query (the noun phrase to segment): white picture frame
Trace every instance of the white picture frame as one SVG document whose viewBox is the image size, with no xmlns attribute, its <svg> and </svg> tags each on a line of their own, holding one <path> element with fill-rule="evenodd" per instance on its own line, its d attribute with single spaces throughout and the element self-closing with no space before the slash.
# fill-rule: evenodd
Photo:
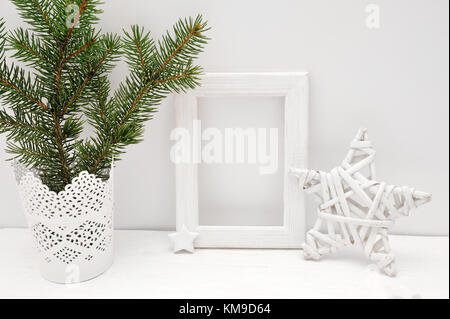
<svg viewBox="0 0 450 319">
<path fill-rule="evenodd" d="M 284 111 L 284 156 L 284 217 L 282 226 L 217 226 L 199 225 L 198 165 L 193 163 L 176 164 L 176 227 L 179 232 L 184 225 L 191 231 L 199 234 L 195 242 L 195 247 L 200 248 L 299 248 L 304 239 L 306 222 L 304 197 L 298 186 L 296 179 L 289 176 L 288 172 L 291 167 L 303 168 L 307 167 L 308 141 L 308 111 L 309 97 L 308 76 L 306 72 L 279 72 L 275 73 L 207 73 L 202 78 L 201 87 L 175 97 L 176 126 L 192 131 L 194 120 L 198 119 L 198 97 L 255 97 L 284 97 L 285 104 Z"/>
</svg>

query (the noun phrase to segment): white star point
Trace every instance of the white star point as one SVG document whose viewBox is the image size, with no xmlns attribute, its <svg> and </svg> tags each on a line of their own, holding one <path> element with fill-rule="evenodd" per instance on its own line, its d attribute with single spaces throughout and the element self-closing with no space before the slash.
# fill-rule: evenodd
<svg viewBox="0 0 450 319">
<path fill-rule="evenodd" d="M 195 249 L 194 246 L 194 242 L 196 238 L 200 235 L 196 232 L 190 232 L 186 226 L 187 225 L 183 225 L 180 231 L 168 235 L 171 240 L 172 239 L 174 252 L 185 251 L 189 251 L 187 252 L 193 253 Z"/>
</svg>

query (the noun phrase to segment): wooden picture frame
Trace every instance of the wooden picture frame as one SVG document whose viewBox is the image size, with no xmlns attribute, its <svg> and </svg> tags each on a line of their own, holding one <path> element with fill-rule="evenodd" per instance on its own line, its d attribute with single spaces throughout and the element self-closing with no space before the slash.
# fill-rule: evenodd
<svg viewBox="0 0 450 319">
<path fill-rule="evenodd" d="M 291 167 L 303 168 L 307 167 L 308 135 L 308 77 L 306 72 L 282 72 L 278 73 L 208 73 L 202 77 L 202 87 L 184 94 L 177 95 L 175 99 L 176 119 L 176 126 L 192 131 L 194 120 L 198 119 L 198 97 L 244 97 L 284 97 L 285 104 L 284 111 L 284 160 L 284 217 L 282 226 L 217 226 L 199 225 L 198 165 L 193 163 L 176 164 L 176 223 L 178 232 L 185 225 L 189 230 L 199 234 L 194 247 L 204 248 L 299 248 L 304 239 L 305 229 L 305 210 L 303 193 L 298 189 L 298 182 L 287 173 Z"/>
</svg>

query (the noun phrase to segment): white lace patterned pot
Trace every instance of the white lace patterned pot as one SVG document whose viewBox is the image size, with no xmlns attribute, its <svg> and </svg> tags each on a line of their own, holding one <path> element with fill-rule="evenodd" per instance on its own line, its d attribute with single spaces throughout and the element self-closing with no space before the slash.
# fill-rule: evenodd
<svg viewBox="0 0 450 319">
<path fill-rule="evenodd" d="M 15 163 L 14 166 L 19 189 L 28 223 L 38 250 L 42 276 L 49 281 L 60 283 L 72 283 L 84 281 L 94 278 L 108 269 L 112 263 L 113 258 L 113 173 L 106 183 L 84 171 L 77 177 L 73 179 L 72 183 L 66 186 L 65 190 L 58 193 L 49 190 L 36 175 L 19 164 Z"/>
</svg>

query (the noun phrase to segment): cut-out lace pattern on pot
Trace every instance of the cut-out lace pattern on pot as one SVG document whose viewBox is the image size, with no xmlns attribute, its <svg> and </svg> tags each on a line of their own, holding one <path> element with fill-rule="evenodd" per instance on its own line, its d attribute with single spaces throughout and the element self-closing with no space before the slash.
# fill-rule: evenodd
<svg viewBox="0 0 450 319">
<path fill-rule="evenodd" d="M 32 226 L 31 231 L 32 229 L 33 236 L 36 242 L 40 247 L 41 248 L 46 251 L 53 247 L 61 242 L 62 242 L 63 238 L 62 236 L 39 222 L 39 223 L 36 224 Z"/>
<path fill-rule="evenodd" d="M 54 256 L 66 264 L 70 264 L 77 258 L 81 255 L 81 252 L 65 247 L 55 253 L 54 252 Z"/>
<path fill-rule="evenodd" d="M 106 183 L 92 175 L 86 172 L 82 172 L 78 177 L 74 178 L 71 184 L 67 185 L 65 189 L 58 194 L 50 190 L 33 173 L 29 172 L 23 176 L 19 185 L 25 197 L 24 203 L 26 211 L 31 215 L 43 216 L 49 219 L 57 217 L 61 218 L 66 217 L 71 217 L 74 219 L 93 213 L 100 212 L 108 199 L 109 194 L 106 188 Z"/>
<path fill-rule="evenodd" d="M 112 236 L 106 236 L 101 240 L 99 244 L 96 248 L 97 250 L 104 251 L 108 248 L 112 241 Z"/>
<path fill-rule="evenodd" d="M 53 265 L 57 264 L 64 267 L 71 263 L 82 265 L 95 263 L 101 256 L 105 256 L 111 251 L 113 231 L 113 171 L 109 180 L 105 182 L 93 175 L 83 172 L 77 177 L 58 194 L 52 191 L 42 183 L 36 172 L 29 171 L 18 163 L 14 163 L 16 177 L 19 182 L 18 186 L 22 199 L 24 208 L 30 229 L 33 235 L 41 260 L 46 264 Z"/>
<path fill-rule="evenodd" d="M 70 242 L 83 247 L 92 247 L 99 239 L 104 237 L 104 234 L 106 229 L 106 225 L 104 224 L 92 221 L 87 221 L 82 224 L 71 232 L 66 235 L 66 239 Z"/>
</svg>

